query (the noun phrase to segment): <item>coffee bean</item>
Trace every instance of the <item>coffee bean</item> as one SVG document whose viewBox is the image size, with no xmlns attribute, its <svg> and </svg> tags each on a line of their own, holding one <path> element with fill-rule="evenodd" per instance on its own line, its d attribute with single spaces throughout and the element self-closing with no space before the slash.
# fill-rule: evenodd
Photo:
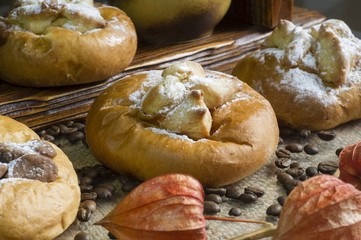
<svg viewBox="0 0 361 240">
<path fill-rule="evenodd" d="M 275 165 L 279 168 L 288 168 L 292 162 L 290 158 L 277 158 L 275 161 Z"/>
<path fill-rule="evenodd" d="M 204 201 L 204 213 L 209 214 L 215 214 L 221 211 L 221 209 L 219 205 L 212 201 Z"/>
<path fill-rule="evenodd" d="M 290 180 L 286 180 L 286 181 L 282 183 L 283 187 L 286 189 L 293 187 L 294 187 L 300 184 L 302 182 L 299 180 L 292 179 Z"/>
<path fill-rule="evenodd" d="M 97 194 L 94 192 L 91 192 L 87 193 L 81 193 L 81 201 L 90 200 L 96 200 L 97 198 Z"/>
<path fill-rule="evenodd" d="M 55 140 L 54 136 L 47 134 L 43 136 L 43 139 L 47 141 L 52 142 Z"/>
<path fill-rule="evenodd" d="M 0 164 L 0 179 L 4 177 L 8 169 L 8 166 L 4 164 Z"/>
<path fill-rule="evenodd" d="M 12 159 L 13 161 L 13 157 L 11 152 L 7 151 L 2 151 L 4 152 L 0 152 L 0 162 L 3 163 L 9 163 Z"/>
<path fill-rule="evenodd" d="M 98 177 L 100 173 L 100 171 L 98 167 L 92 166 L 90 167 L 85 167 L 83 170 L 83 175 L 85 176 L 93 179 Z"/>
<path fill-rule="evenodd" d="M 80 220 L 82 222 L 86 222 L 90 220 L 91 214 L 91 213 L 90 209 L 84 208 L 79 208 L 77 215 L 78 220 Z"/>
<path fill-rule="evenodd" d="M 255 194 L 258 198 L 263 196 L 265 193 L 264 191 L 253 187 L 246 187 L 244 190 L 245 193 L 251 192 Z"/>
<path fill-rule="evenodd" d="M 209 194 L 207 195 L 206 195 L 204 200 L 207 201 L 212 201 L 218 204 L 220 204 L 222 201 L 222 199 L 219 195 L 215 194 Z"/>
<path fill-rule="evenodd" d="M 281 212 L 282 208 L 282 206 L 281 205 L 277 203 L 278 204 L 274 204 L 268 207 L 266 211 L 266 214 L 272 216 L 279 216 Z"/>
<path fill-rule="evenodd" d="M 54 126 L 49 127 L 51 128 L 46 129 L 46 133 L 55 137 L 59 136 L 60 132 L 60 128 L 59 127 L 54 125 Z"/>
<path fill-rule="evenodd" d="M 279 196 L 277 199 L 278 203 L 282 206 L 283 206 L 287 198 L 286 196 Z"/>
<path fill-rule="evenodd" d="M 71 127 L 74 123 L 74 121 L 70 120 L 63 123 L 66 127 Z"/>
<path fill-rule="evenodd" d="M 78 141 L 79 141 L 85 137 L 84 133 L 80 131 L 76 131 L 72 133 L 71 133 L 68 138 L 69 141 L 73 143 L 77 142 Z"/>
<path fill-rule="evenodd" d="M 102 187 L 98 187 L 93 191 L 97 193 L 97 199 L 108 199 L 112 197 L 112 194 L 109 189 Z"/>
<path fill-rule="evenodd" d="M 73 124 L 72 127 L 77 129 L 78 131 L 82 131 L 85 127 L 86 126 L 82 123 L 77 122 Z"/>
<path fill-rule="evenodd" d="M 302 129 L 300 132 L 300 136 L 304 138 L 307 138 L 311 136 L 311 131 L 307 129 Z"/>
<path fill-rule="evenodd" d="M 257 200 L 257 195 L 252 192 L 247 192 L 249 193 L 244 193 L 240 195 L 238 199 L 245 203 L 251 203 Z"/>
<path fill-rule="evenodd" d="M 276 156 L 279 158 L 290 158 L 291 156 L 291 152 L 288 150 L 284 148 L 282 148 L 276 151 Z"/>
<path fill-rule="evenodd" d="M 314 176 L 318 174 L 319 174 L 319 172 L 317 168 L 312 166 L 311 166 L 307 168 L 306 169 L 306 174 L 310 177 Z"/>
<path fill-rule="evenodd" d="M 110 232 L 108 232 L 108 237 L 111 239 L 118 239 Z"/>
<path fill-rule="evenodd" d="M 326 141 L 330 141 L 333 140 L 336 136 L 336 134 L 332 131 L 319 131 L 321 132 L 317 132 L 318 137 L 322 140 Z"/>
<path fill-rule="evenodd" d="M 79 185 L 80 189 L 80 190 L 82 193 L 85 192 L 92 192 L 93 190 L 94 189 L 92 185 L 86 184 L 84 185 Z"/>
<path fill-rule="evenodd" d="M 109 182 L 110 183 L 103 183 L 97 186 L 99 187 L 103 187 L 108 189 L 112 194 L 115 193 L 116 189 L 115 185 L 114 184 Z"/>
<path fill-rule="evenodd" d="M 61 134 L 65 136 L 69 136 L 74 133 L 78 131 L 77 128 L 74 128 L 71 127 L 67 128 L 61 129 Z"/>
<path fill-rule="evenodd" d="M 299 179 L 300 181 L 304 181 L 308 179 L 310 177 L 306 174 L 304 174 L 300 176 Z"/>
<path fill-rule="evenodd" d="M 234 216 L 240 216 L 242 214 L 241 209 L 237 207 L 234 207 L 229 210 L 229 215 Z"/>
<path fill-rule="evenodd" d="M 127 175 L 121 174 L 118 178 L 118 179 L 121 184 L 125 184 L 127 182 L 134 180 L 133 178 Z"/>
<path fill-rule="evenodd" d="M 76 234 L 74 238 L 74 240 L 91 240 L 90 236 L 86 233 L 84 232 L 80 232 Z"/>
<path fill-rule="evenodd" d="M 305 153 L 307 153 L 309 155 L 316 155 L 319 151 L 317 147 L 313 145 L 307 144 L 304 148 Z"/>
<path fill-rule="evenodd" d="M 91 200 L 86 200 L 80 204 L 79 208 L 84 208 L 89 209 L 90 212 L 93 213 L 97 210 L 96 209 L 97 205 L 95 201 Z"/>
<path fill-rule="evenodd" d="M 227 189 L 225 196 L 232 199 L 238 199 L 241 194 L 240 190 L 234 187 Z"/>
<path fill-rule="evenodd" d="M 323 161 L 325 162 L 320 162 L 318 165 L 318 170 L 322 173 L 326 174 L 330 174 L 332 175 L 338 168 L 338 163 L 333 161 Z"/>
<path fill-rule="evenodd" d="M 94 179 L 86 176 L 84 176 L 80 178 L 80 185 L 92 185 L 94 181 Z"/>
<path fill-rule="evenodd" d="M 55 181 L 58 175 L 58 168 L 54 161 L 47 157 L 37 154 L 29 154 L 25 155 L 16 160 L 16 162 L 11 169 L 13 169 L 10 177 L 15 178 L 23 178 L 45 182 L 51 182 Z"/>
<path fill-rule="evenodd" d="M 285 171 L 293 177 L 299 177 L 304 173 L 304 169 L 301 167 L 295 167 L 288 169 Z"/>
<path fill-rule="evenodd" d="M 338 148 L 335 152 L 336 155 L 339 156 L 341 152 L 343 149 L 344 148 Z"/>
<path fill-rule="evenodd" d="M 205 193 L 208 194 L 216 194 L 220 196 L 221 197 L 225 196 L 227 189 L 225 188 L 220 187 L 218 188 L 211 188 L 207 187 L 209 188 L 205 188 Z"/>
<path fill-rule="evenodd" d="M 43 129 L 37 132 L 38 137 L 39 135 L 42 139 L 47 133 L 45 129 Z"/>
<path fill-rule="evenodd" d="M 277 175 L 277 179 L 281 184 L 282 182 L 282 184 L 288 180 L 294 180 L 292 176 L 290 174 L 283 172 Z"/>
<path fill-rule="evenodd" d="M 298 162 L 294 162 L 290 164 L 290 168 L 299 168 L 300 167 L 300 163 Z"/>
<path fill-rule="evenodd" d="M 303 151 L 303 146 L 301 144 L 295 143 L 290 143 L 292 144 L 288 144 L 285 148 L 291 152 L 292 153 L 299 153 Z"/>
<path fill-rule="evenodd" d="M 138 181 L 131 181 L 124 183 L 121 188 L 122 191 L 125 192 L 129 192 L 131 191 L 139 185 L 141 183 Z"/>
<path fill-rule="evenodd" d="M 287 137 L 295 134 L 296 132 L 292 129 L 288 127 L 282 126 L 284 127 L 280 127 L 279 129 L 281 137 L 282 136 Z"/>
</svg>

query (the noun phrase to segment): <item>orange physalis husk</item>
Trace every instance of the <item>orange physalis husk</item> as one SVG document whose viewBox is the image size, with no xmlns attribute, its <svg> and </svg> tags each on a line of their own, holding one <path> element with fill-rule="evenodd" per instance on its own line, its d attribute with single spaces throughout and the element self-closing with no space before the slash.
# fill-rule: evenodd
<svg viewBox="0 0 361 240">
<path fill-rule="evenodd" d="M 146 239 L 151 240 L 169 240 L 173 239 L 186 240 L 202 240 L 207 238 L 205 227 L 206 223 L 203 213 L 203 209 L 204 193 L 202 185 L 194 178 L 188 175 L 182 174 L 166 174 L 149 180 L 141 184 L 132 191 L 106 216 L 96 224 L 101 225 L 112 233 L 117 239 L 128 240 Z"/>
<path fill-rule="evenodd" d="M 340 178 L 344 181 L 353 185 L 360 190 L 361 190 L 361 142 L 359 142 L 359 143 L 347 146 L 347 147 L 342 150 L 339 156 L 339 157 L 340 165 L 339 163 Z"/>
<path fill-rule="evenodd" d="M 273 240 L 343 240 L 354 240 L 361 239 L 361 191 L 357 190 L 353 185 L 344 182 L 336 177 L 329 175 L 318 175 L 307 180 L 296 187 L 289 195 L 282 209 L 277 229 L 275 234 Z"/>
</svg>

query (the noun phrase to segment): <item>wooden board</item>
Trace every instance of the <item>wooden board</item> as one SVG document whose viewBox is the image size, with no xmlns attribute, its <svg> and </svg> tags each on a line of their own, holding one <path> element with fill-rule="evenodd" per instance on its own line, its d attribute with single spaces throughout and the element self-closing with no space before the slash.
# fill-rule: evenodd
<svg viewBox="0 0 361 240">
<path fill-rule="evenodd" d="M 122 73 L 118 75 L 101 82 L 85 85 L 64 87 L 42 88 L 27 88 L 19 87 L 0 82 L 0 114 L 6 115 L 26 124 L 31 128 L 36 129 L 68 119 L 72 119 L 81 118 L 86 116 L 91 104 L 99 93 L 103 91 L 108 86 L 125 76 L 136 72 L 153 69 L 160 69 L 176 61 L 185 59 L 197 61 L 202 64 L 204 68 L 219 71 L 230 74 L 235 65 L 244 55 L 256 50 L 265 38 L 270 32 L 270 30 L 239 23 L 223 21 L 217 27 L 213 35 L 205 39 L 186 43 L 170 45 L 149 45 L 140 43 L 135 57 L 131 65 Z M 306 9 L 294 8 L 293 17 L 293 21 L 295 24 L 307 27 L 323 21 L 326 17 L 315 11 L 307 11 Z"/>
</svg>

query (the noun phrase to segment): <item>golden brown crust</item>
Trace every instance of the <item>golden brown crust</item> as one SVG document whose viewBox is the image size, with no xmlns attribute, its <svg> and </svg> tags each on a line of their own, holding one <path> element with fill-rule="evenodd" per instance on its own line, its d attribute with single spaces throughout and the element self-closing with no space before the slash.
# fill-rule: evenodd
<svg viewBox="0 0 361 240">
<path fill-rule="evenodd" d="M 137 46 L 137 39 L 134 25 L 124 12 L 116 8 L 108 6 L 102 6 L 98 8 L 105 21 L 105 27 L 96 29 L 83 33 L 77 31 L 55 26 L 49 26 L 44 33 L 38 35 L 31 32 L 23 30 L 8 23 L 6 19 L 0 19 L 2 23 L 1 28 L 8 27 L 0 41 L 0 78 L 5 81 L 22 86 L 40 87 L 70 85 L 87 83 L 104 80 L 121 72 L 131 63 L 135 54 Z"/>
<path fill-rule="evenodd" d="M 64 153 L 54 145 L 51 146 L 57 150 L 57 156 L 53 159 L 57 166 L 59 171 L 56 181 L 48 183 L 38 181 L 22 180 L 8 180 L 4 179 L 0 180 L 0 240 L 39 240 L 52 239 L 61 233 L 74 221 L 78 208 L 80 200 L 80 192 L 78 184 L 77 176 L 70 161 Z M 17 143 L 23 143 L 32 139 L 40 139 L 35 133 L 24 125 L 7 117 L 0 115 L 0 142 L 4 142 L 9 141 Z"/>
<path fill-rule="evenodd" d="M 232 74 L 248 84 L 270 101 L 280 123 L 297 129 L 324 130 L 332 128 L 349 121 L 361 118 L 361 87 L 360 56 L 359 51 L 361 47 L 359 40 L 354 38 L 342 22 L 335 20 L 330 20 L 317 27 L 313 28 L 309 33 L 304 30 L 303 34 L 308 35 L 308 40 L 302 43 L 305 38 L 296 39 L 297 47 L 288 43 L 283 47 L 269 46 L 263 47 L 260 51 L 251 54 L 242 59 L 236 66 Z M 269 44 L 274 35 L 265 41 L 265 45 Z M 329 36 L 321 36 L 326 30 Z M 287 55 L 290 50 L 297 54 Z M 299 34 L 300 29 L 295 28 Z M 288 39 L 284 35 L 282 39 Z"/>
<path fill-rule="evenodd" d="M 273 153 L 278 143 L 278 128 L 275 115 L 268 101 L 245 84 L 241 84 L 239 93 L 240 97 L 229 101 L 211 111 L 213 120 L 211 135 L 208 139 L 203 139 L 196 141 L 152 127 L 138 119 L 139 108 L 134 108 L 135 101 L 132 97 L 143 91 L 148 91 L 152 84 L 147 84 L 157 82 L 161 77 L 161 71 L 152 71 L 129 76 L 112 85 L 99 95 L 89 111 L 86 126 L 87 140 L 90 148 L 94 155 L 107 166 L 117 171 L 128 172 L 141 179 L 148 179 L 161 174 L 175 172 L 192 174 L 203 184 L 207 186 L 219 186 L 231 183 L 250 175 L 264 165 Z M 240 83 L 237 79 L 227 75 L 211 71 L 206 71 L 207 76 L 229 79 Z"/>
</svg>

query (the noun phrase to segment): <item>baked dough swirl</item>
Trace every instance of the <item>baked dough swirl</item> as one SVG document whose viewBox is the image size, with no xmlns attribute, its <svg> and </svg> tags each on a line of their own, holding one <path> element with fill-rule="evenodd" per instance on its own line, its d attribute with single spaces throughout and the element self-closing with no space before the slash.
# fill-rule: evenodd
<svg viewBox="0 0 361 240">
<path fill-rule="evenodd" d="M 137 46 L 137 38 L 134 25 L 124 12 L 114 7 L 103 5 L 93 7 L 93 1 L 69 0 L 17 0 L 7 17 L 0 17 L 0 79 L 13 84 L 32 87 L 41 87 L 71 85 L 89 83 L 104 80 L 121 72 L 132 62 Z"/>
<path fill-rule="evenodd" d="M 87 141 L 92 152 L 103 164 L 117 171 L 130 173 L 140 179 L 148 179 L 158 175 L 175 172 L 193 175 L 205 186 L 219 186 L 235 182 L 253 173 L 265 164 L 276 148 L 278 141 L 278 128 L 275 115 L 268 101 L 244 83 L 229 75 L 213 71 L 204 71 L 200 65 L 194 62 L 184 61 L 170 66 L 163 71 L 157 70 L 138 73 L 126 77 L 109 87 L 97 97 L 88 114 L 86 125 L 86 131 Z"/>
</svg>

